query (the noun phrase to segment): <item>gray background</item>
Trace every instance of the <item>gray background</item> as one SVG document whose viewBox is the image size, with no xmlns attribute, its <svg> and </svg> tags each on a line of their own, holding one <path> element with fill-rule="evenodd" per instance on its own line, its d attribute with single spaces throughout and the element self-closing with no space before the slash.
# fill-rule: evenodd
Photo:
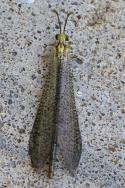
<svg viewBox="0 0 125 188">
<path fill-rule="evenodd" d="M 119 0 L 105 1 L 101 0 L 80 0 L 76 1 L 72 0 L 67 1 L 47 0 L 37 0 L 30 4 L 25 3 L 25 0 L 21 1 L 0 0 L 0 5 L 0 187 L 29 188 L 40 188 L 44 187 L 51 188 L 99 188 L 125 188 L 125 0 Z M 72 67 L 74 75 L 75 94 L 83 145 L 82 155 L 76 177 L 72 178 L 63 166 L 58 155 L 55 164 L 55 174 L 52 180 L 48 180 L 45 171 L 36 172 L 32 169 L 28 152 L 28 143 L 30 134 L 40 99 L 41 94 L 44 83 L 44 77 L 46 70 L 44 62 L 44 57 L 49 54 L 55 39 L 55 34 L 58 33 L 57 18 L 52 12 L 52 9 L 56 9 L 60 12 L 62 21 L 65 17 L 65 12 L 69 11 L 73 11 L 74 13 L 67 25 L 67 31 L 73 43 L 73 55 L 77 56 L 76 60 L 72 60 Z"/>
</svg>

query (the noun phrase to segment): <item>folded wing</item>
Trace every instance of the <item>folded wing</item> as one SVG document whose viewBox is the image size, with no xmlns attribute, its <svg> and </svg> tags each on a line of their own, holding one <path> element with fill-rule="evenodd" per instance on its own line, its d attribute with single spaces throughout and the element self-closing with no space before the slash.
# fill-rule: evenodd
<svg viewBox="0 0 125 188">
<path fill-rule="evenodd" d="M 51 159 L 50 163 L 52 163 L 52 159 L 51 158 L 53 154 L 55 134 L 56 126 L 56 122 L 55 124 L 56 118 L 56 100 L 57 80 L 57 61 L 56 63 L 55 61 L 50 64 L 49 65 L 49 69 L 46 81 L 44 87 L 42 96 L 41 100 L 37 113 L 33 127 L 30 137 L 29 148 L 29 153 L 31 157 L 31 161 L 33 166 L 39 168 L 37 167 L 42 167 L 49 157 Z"/>
<path fill-rule="evenodd" d="M 82 143 L 81 140 L 81 136 L 79 128 L 78 118 L 76 109 L 74 93 L 73 80 L 73 76 L 69 66 L 69 63 L 64 61 L 65 62 L 61 62 L 60 79 L 60 96 L 58 102 L 58 141 L 64 158 L 65 164 L 68 170 L 73 174 L 77 167 L 78 166 L 81 154 Z"/>
</svg>

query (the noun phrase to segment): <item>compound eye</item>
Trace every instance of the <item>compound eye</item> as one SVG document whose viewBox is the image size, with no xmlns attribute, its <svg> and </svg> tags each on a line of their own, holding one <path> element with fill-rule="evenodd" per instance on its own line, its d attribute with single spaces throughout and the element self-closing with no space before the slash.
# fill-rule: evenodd
<svg viewBox="0 0 125 188">
<path fill-rule="evenodd" d="M 58 39 L 59 34 L 56 34 L 55 37 L 57 41 Z"/>
<path fill-rule="evenodd" d="M 69 41 L 69 38 L 67 34 L 65 40 L 68 41 Z"/>
</svg>

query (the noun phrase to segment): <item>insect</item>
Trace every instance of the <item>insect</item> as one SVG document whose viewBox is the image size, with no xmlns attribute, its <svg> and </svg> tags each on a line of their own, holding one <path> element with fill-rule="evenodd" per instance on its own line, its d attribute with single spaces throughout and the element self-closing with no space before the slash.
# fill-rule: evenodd
<svg viewBox="0 0 125 188">
<path fill-rule="evenodd" d="M 71 13 L 68 13 L 65 22 L 64 27 L 62 32 L 61 22 L 58 13 L 55 9 L 54 11 L 57 16 L 59 25 L 60 32 L 55 36 L 56 40 L 54 48 L 55 50 L 54 60 L 49 65 L 47 78 L 45 83 L 41 100 L 37 113 L 33 127 L 31 132 L 29 144 L 29 152 L 31 159 L 32 166 L 36 168 L 40 168 L 48 161 L 49 166 L 48 171 L 48 176 L 52 177 L 54 169 L 53 170 L 54 165 L 54 161 L 56 152 L 57 142 L 60 147 L 65 164 L 66 167 L 73 176 L 79 163 L 81 152 L 82 145 L 77 113 L 76 109 L 74 93 L 73 80 L 73 75 L 71 71 L 70 66 L 68 59 L 68 52 L 70 48 L 69 39 L 68 35 L 65 32 L 67 21 Z"/>
</svg>

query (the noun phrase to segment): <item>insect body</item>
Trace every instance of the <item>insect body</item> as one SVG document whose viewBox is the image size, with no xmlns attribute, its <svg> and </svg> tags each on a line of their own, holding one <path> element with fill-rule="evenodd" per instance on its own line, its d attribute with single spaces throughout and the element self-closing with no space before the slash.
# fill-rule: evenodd
<svg viewBox="0 0 125 188">
<path fill-rule="evenodd" d="M 57 11 L 53 11 L 57 14 L 60 31 L 60 33 L 56 35 L 55 50 L 55 56 L 54 60 L 49 67 L 47 79 L 45 84 L 41 101 L 36 117 L 31 134 L 30 138 L 29 149 L 31 157 L 31 161 L 33 166 L 38 168 L 43 166 L 47 159 L 49 159 L 49 169 L 48 174 L 51 178 L 53 171 L 53 165 L 55 154 L 57 142 L 58 142 L 63 156 L 66 168 L 73 174 L 79 163 L 80 158 L 81 154 L 81 146 L 82 148 L 81 137 L 79 127 L 78 118 L 76 110 L 74 93 L 73 82 L 73 75 L 70 69 L 70 66 L 67 58 L 68 50 L 70 48 L 68 35 L 65 34 L 65 30 L 68 18 L 72 13 L 67 14 L 67 18 L 66 18 L 63 31 L 62 30 L 59 15 Z"/>
</svg>

